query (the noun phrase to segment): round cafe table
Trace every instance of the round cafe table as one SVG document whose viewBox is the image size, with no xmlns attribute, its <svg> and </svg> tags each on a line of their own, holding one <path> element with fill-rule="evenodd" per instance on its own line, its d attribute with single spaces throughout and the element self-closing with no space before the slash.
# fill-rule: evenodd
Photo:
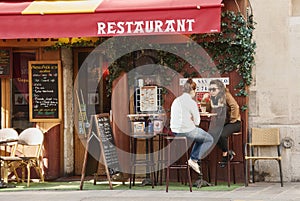
<svg viewBox="0 0 300 201">
<path fill-rule="evenodd" d="M 217 116 L 217 113 L 201 112 L 200 113 L 200 117 L 208 117 Z"/>
</svg>

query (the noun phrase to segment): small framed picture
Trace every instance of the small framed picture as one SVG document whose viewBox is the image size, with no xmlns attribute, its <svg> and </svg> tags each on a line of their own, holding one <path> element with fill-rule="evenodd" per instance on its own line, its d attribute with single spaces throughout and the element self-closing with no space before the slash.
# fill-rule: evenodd
<svg viewBox="0 0 300 201">
<path fill-rule="evenodd" d="M 16 96 L 15 97 L 14 104 L 17 105 L 27 105 L 28 103 L 28 98 L 29 98 L 28 94 L 24 94 L 18 93 L 14 95 Z"/>
<path fill-rule="evenodd" d="M 88 104 L 92 105 L 99 104 L 99 100 L 98 93 L 89 93 L 88 96 Z"/>
</svg>

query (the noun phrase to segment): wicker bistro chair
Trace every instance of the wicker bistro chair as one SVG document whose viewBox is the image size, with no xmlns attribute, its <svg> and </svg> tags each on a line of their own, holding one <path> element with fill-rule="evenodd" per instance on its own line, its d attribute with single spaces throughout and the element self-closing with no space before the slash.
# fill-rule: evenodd
<svg viewBox="0 0 300 201">
<path fill-rule="evenodd" d="M 19 136 L 18 147 L 21 146 L 22 154 L 23 155 L 19 157 L 22 159 L 20 165 L 18 166 L 22 168 L 22 182 L 24 182 L 25 172 L 25 168 L 27 168 L 27 187 L 29 187 L 30 183 L 30 171 L 31 167 L 34 167 L 42 182 L 44 182 L 43 170 L 42 170 L 41 166 L 42 148 L 44 137 L 43 133 L 40 129 L 36 128 L 28 128 L 21 132 Z"/>
<path fill-rule="evenodd" d="M 279 132 L 279 128 L 252 128 L 252 135 L 245 147 L 245 159 L 246 163 L 245 174 L 246 180 L 245 184 L 247 187 L 248 183 L 248 161 L 252 161 L 252 175 L 253 183 L 255 182 L 254 175 L 254 166 L 256 161 L 261 160 L 275 160 L 278 162 L 279 168 L 280 179 L 281 183 L 281 187 L 283 187 L 283 181 L 281 161 L 280 140 Z M 267 155 L 263 153 L 263 148 L 266 147 L 277 148 L 277 154 L 269 155 Z M 253 151 L 256 149 L 256 152 Z M 249 155 L 246 154 L 249 153 Z"/>
<path fill-rule="evenodd" d="M 2 128 L 4 129 L 0 129 L 0 141 L 4 143 L 1 143 L 1 146 L 5 147 L 5 150 L 0 150 L 4 152 L 4 154 L 0 155 L 1 168 L 3 168 L 3 173 L 4 173 L 3 177 L 5 183 L 8 183 L 8 174 L 9 172 L 13 172 L 15 176 L 17 181 L 19 180 L 18 175 L 16 172 L 15 167 L 16 162 L 18 162 L 22 160 L 21 158 L 15 156 L 17 145 L 18 139 L 18 135 L 17 131 L 12 128 Z M 7 153 L 11 153 L 8 156 Z"/>
</svg>

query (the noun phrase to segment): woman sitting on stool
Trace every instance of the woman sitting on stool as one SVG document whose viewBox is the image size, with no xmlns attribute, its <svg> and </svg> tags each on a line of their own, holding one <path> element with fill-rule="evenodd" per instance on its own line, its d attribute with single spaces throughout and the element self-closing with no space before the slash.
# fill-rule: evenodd
<svg viewBox="0 0 300 201">
<path fill-rule="evenodd" d="M 227 107 L 225 123 L 223 128 L 219 139 L 217 143 L 217 145 L 222 151 L 222 158 L 221 167 L 225 167 L 226 164 L 228 159 L 228 153 L 229 155 L 229 159 L 232 160 L 235 154 L 235 152 L 231 150 L 228 150 L 228 137 L 234 133 L 240 131 L 241 127 L 241 118 L 240 113 L 239 106 L 234 98 L 229 91 L 225 86 L 221 80 L 212 80 L 210 83 L 209 88 L 210 94 L 204 94 L 203 99 L 204 100 L 208 98 L 210 95 L 211 105 L 212 109 L 225 106 Z"/>
</svg>

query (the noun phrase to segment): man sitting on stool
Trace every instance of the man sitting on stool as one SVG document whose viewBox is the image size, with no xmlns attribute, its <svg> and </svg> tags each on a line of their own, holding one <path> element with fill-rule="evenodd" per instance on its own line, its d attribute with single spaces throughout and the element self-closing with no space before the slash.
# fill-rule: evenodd
<svg viewBox="0 0 300 201">
<path fill-rule="evenodd" d="M 198 162 L 206 156 L 209 152 L 212 147 L 213 143 L 213 137 L 208 133 L 201 128 L 197 127 L 200 123 L 200 115 L 198 107 L 196 101 L 192 99 L 195 97 L 196 84 L 190 77 L 183 87 L 183 94 L 175 99 L 172 104 L 171 108 L 171 112 L 170 127 L 175 136 L 184 136 L 191 140 L 195 141 L 190 155 L 190 159 L 188 161 L 188 165 L 195 171 L 201 175 L 200 167 Z"/>
</svg>

